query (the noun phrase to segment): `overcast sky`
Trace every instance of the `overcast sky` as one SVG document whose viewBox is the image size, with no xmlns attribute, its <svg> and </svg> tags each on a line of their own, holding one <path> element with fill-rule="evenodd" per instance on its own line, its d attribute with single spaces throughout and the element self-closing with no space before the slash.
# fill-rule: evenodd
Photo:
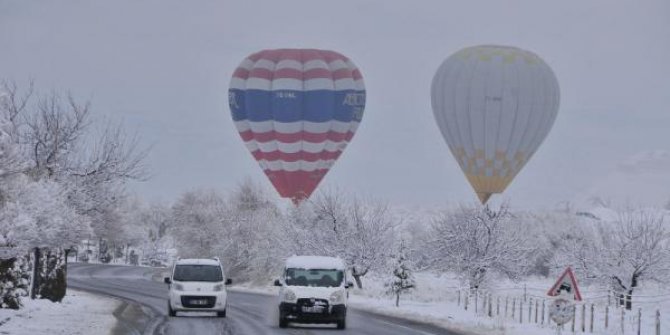
<svg viewBox="0 0 670 335">
<path fill-rule="evenodd" d="M 0 77 L 23 83 L 34 78 L 38 89 L 70 91 L 79 98 L 91 101 L 96 118 L 122 120 L 129 129 L 139 132 L 145 144 L 154 146 L 148 161 L 155 177 L 132 188 L 150 200 L 171 201 L 184 191 L 202 187 L 230 190 L 247 176 L 270 188 L 269 182 L 242 143 L 231 120 L 227 102 L 228 81 L 235 67 L 249 54 L 262 49 L 286 47 L 332 49 L 350 57 L 362 70 L 368 94 L 366 112 L 356 136 L 321 184 L 387 200 L 394 204 L 432 204 L 476 201 L 476 197 L 443 140 L 433 118 L 430 103 L 430 83 L 435 70 L 446 57 L 464 47 L 482 44 L 513 45 L 536 52 L 553 68 L 561 87 L 561 105 L 556 123 L 539 150 L 504 194 L 517 207 L 551 207 L 560 201 L 572 199 L 628 157 L 650 149 L 670 150 L 670 1 L 443 1 L 358 1 L 348 0 L 326 1 L 229 1 L 135 0 L 91 1 L 77 0 L 43 1 L 0 0 Z"/>
</svg>

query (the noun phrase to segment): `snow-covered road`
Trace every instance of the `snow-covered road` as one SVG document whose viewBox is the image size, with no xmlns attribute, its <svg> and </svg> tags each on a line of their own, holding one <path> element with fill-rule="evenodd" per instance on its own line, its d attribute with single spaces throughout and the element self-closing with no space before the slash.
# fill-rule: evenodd
<svg viewBox="0 0 670 335">
<path fill-rule="evenodd" d="M 348 328 L 344 331 L 338 331 L 330 327 L 300 327 L 281 329 L 276 325 L 276 303 L 274 297 L 259 294 L 236 292 L 229 292 L 229 309 L 227 318 L 219 318 L 205 314 L 170 318 L 166 315 L 167 299 L 167 289 L 164 284 L 151 278 L 156 276 L 151 268 L 86 264 L 70 264 L 68 271 L 70 287 L 96 293 L 117 297 L 141 304 L 146 314 L 151 319 L 142 321 L 132 320 L 133 315 L 124 315 L 121 320 L 127 323 L 126 327 L 130 334 L 154 335 L 227 334 L 299 334 L 303 335 L 316 334 L 376 334 L 399 335 L 428 335 L 432 334 L 461 335 L 438 327 L 369 313 L 358 310 L 351 310 L 348 314 Z M 136 315 L 140 320 L 144 315 Z"/>
</svg>

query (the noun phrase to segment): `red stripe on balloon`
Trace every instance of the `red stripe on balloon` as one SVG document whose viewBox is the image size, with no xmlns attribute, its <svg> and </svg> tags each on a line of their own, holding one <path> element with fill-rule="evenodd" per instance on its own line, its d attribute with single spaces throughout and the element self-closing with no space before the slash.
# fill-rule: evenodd
<svg viewBox="0 0 670 335">
<path fill-rule="evenodd" d="M 358 80 L 363 78 L 361 73 L 360 70 L 356 69 L 354 71 L 353 69 L 352 75 L 354 79 L 354 80 Z"/>
<path fill-rule="evenodd" d="M 332 75 L 334 80 L 347 79 L 353 79 L 353 72 L 349 69 L 348 69 L 344 68 L 346 69 L 341 69 L 334 71 Z"/>
<path fill-rule="evenodd" d="M 244 68 L 238 67 L 235 71 L 233 75 L 233 77 L 236 77 L 242 79 L 248 79 L 249 75 L 249 71 L 248 70 Z"/>
<path fill-rule="evenodd" d="M 310 162 L 315 162 L 321 160 L 332 160 L 337 159 L 341 155 L 342 151 L 323 151 L 316 153 L 312 153 L 304 151 L 300 151 L 293 153 L 285 153 L 277 150 L 269 152 L 261 152 L 260 150 L 256 150 L 252 152 L 252 154 L 256 160 L 278 161 L 289 162 L 295 162 L 300 160 Z"/>
<path fill-rule="evenodd" d="M 322 79 L 320 78 L 328 79 L 332 79 L 333 77 L 333 72 L 327 69 L 321 68 L 313 68 L 315 69 L 311 69 L 304 72 L 304 78 L 305 80 L 312 79 Z"/>
<path fill-rule="evenodd" d="M 310 172 L 302 171 L 276 171 L 264 170 L 264 171 L 280 194 L 280 196 L 293 198 L 294 202 L 298 202 L 309 197 L 313 192 L 320 181 L 321 181 L 328 171 L 328 169 L 321 169 Z"/>
<path fill-rule="evenodd" d="M 313 133 L 305 131 L 287 134 L 274 131 L 260 133 L 256 133 L 250 130 L 239 133 L 242 138 L 245 142 L 248 141 L 255 140 L 262 143 L 273 141 L 278 141 L 284 143 L 294 143 L 300 141 L 304 141 L 312 143 L 319 143 L 328 140 L 335 142 L 349 141 L 354 137 L 354 132 L 348 131 L 350 132 L 343 133 L 332 131 L 324 133 Z"/>
<path fill-rule="evenodd" d="M 275 71 L 273 75 L 273 79 L 293 79 L 302 80 L 303 78 L 303 72 L 299 70 L 290 68 L 283 68 Z"/>
<path fill-rule="evenodd" d="M 335 61 L 340 60 L 346 62 L 350 60 L 348 58 L 338 53 L 333 51 L 310 49 L 278 49 L 276 50 L 265 50 L 252 54 L 247 58 L 253 62 L 256 62 L 262 59 L 265 59 L 276 63 L 282 60 L 292 60 L 303 63 L 314 60 L 323 60 L 329 63 Z"/>
<path fill-rule="evenodd" d="M 334 71 L 335 72 L 323 68 L 311 69 L 304 72 L 296 69 L 286 68 L 279 69 L 273 72 L 263 68 L 252 69 L 250 74 L 248 70 L 241 69 L 239 76 L 237 70 L 234 76 L 244 79 L 251 78 L 259 78 L 268 80 L 281 79 L 294 79 L 299 80 L 322 79 L 330 79 L 334 80 L 345 79 L 356 79 L 354 76 L 354 72 L 349 69 L 342 69 Z"/>
</svg>

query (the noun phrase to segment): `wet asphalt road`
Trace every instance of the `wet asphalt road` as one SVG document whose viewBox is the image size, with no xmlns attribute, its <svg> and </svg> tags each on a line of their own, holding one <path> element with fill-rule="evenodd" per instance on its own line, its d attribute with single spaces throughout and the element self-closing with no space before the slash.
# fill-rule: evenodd
<svg viewBox="0 0 670 335">
<path fill-rule="evenodd" d="M 336 330 L 333 325 L 313 326 L 292 324 L 288 329 L 280 329 L 277 325 L 276 297 L 258 294 L 229 291 L 227 318 L 218 318 L 207 313 L 191 314 L 178 313 L 178 317 L 167 317 L 167 286 L 159 281 L 154 269 L 148 268 L 106 265 L 80 264 L 69 264 L 68 273 L 68 284 L 72 288 L 115 297 L 139 304 L 126 309 L 117 316 L 121 321 L 114 334 L 176 335 L 238 334 L 242 335 L 281 334 L 307 335 L 316 334 L 425 335 L 443 334 L 448 335 L 462 335 L 433 326 L 369 313 L 353 309 L 348 310 L 346 330 Z"/>
</svg>

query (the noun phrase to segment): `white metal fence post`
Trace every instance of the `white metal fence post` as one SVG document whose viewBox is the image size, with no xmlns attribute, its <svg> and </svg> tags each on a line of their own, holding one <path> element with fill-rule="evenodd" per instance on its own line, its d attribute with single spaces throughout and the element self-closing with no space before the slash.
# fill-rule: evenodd
<svg viewBox="0 0 670 335">
<path fill-rule="evenodd" d="M 527 286 L 528 285 L 524 284 L 524 301 L 527 301 Z"/>
<path fill-rule="evenodd" d="M 612 305 L 611 304 L 612 294 L 611 288 L 610 290 L 609 288 L 607 296 L 608 300 L 608 306 Z"/>
<path fill-rule="evenodd" d="M 491 294 L 489 294 L 488 301 L 488 316 L 491 317 L 492 317 L 492 298 Z"/>
<path fill-rule="evenodd" d="M 504 315 L 506 319 L 508 316 L 508 297 L 505 297 L 505 306 L 504 313 L 505 313 Z"/>
</svg>

